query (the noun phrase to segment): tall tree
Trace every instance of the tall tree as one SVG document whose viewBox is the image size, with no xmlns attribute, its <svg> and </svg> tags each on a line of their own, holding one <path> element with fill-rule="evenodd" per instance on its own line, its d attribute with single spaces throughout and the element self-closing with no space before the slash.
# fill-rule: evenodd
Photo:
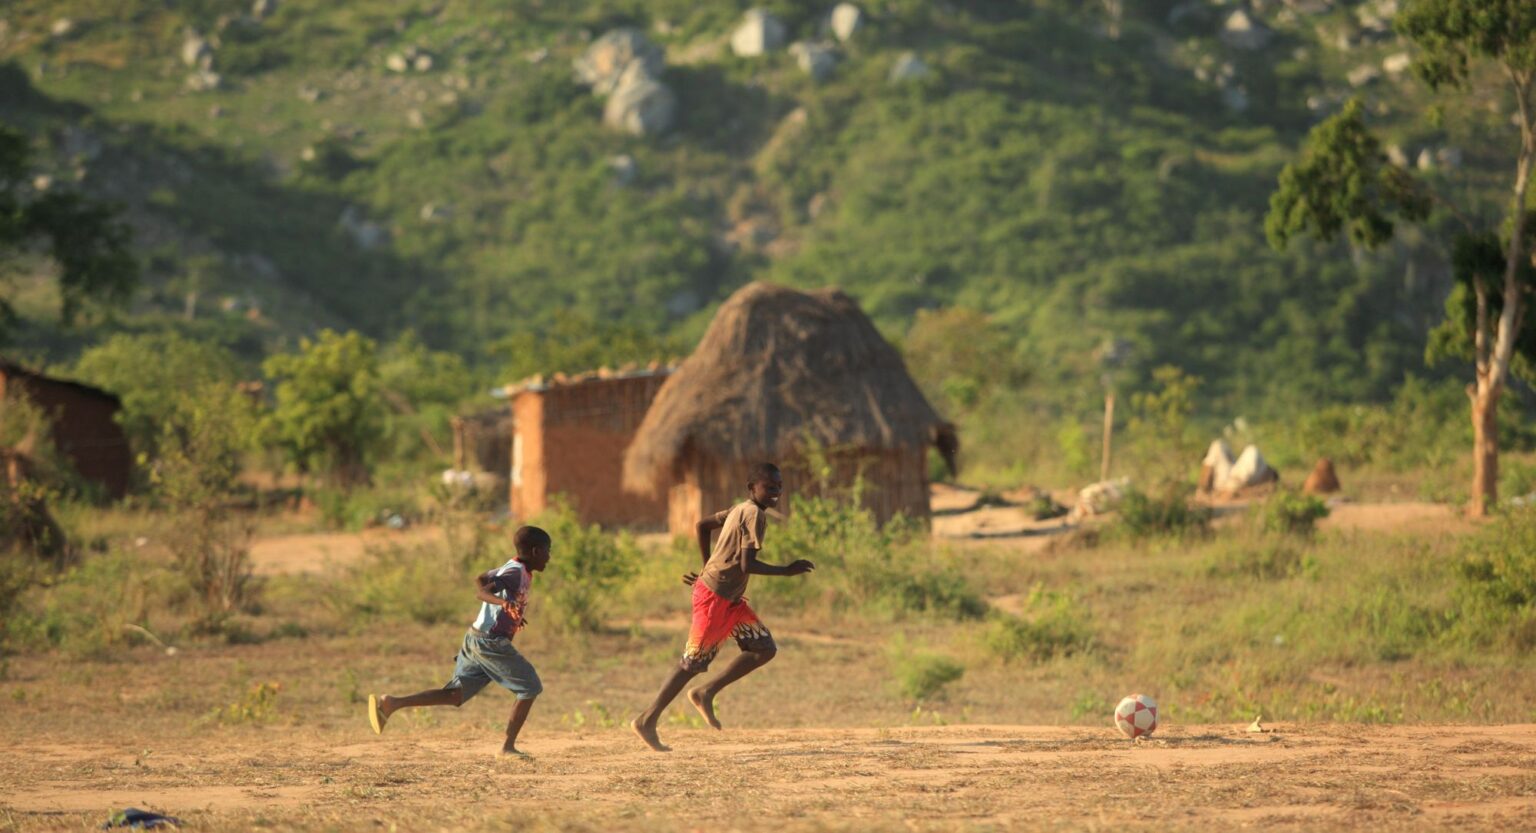
<svg viewBox="0 0 1536 833">
<path fill-rule="evenodd" d="M 6 261 L 38 244 L 46 242 L 48 256 L 57 267 L 61 301 L 61 316 L 68 324 L 87 300 L 123 301 L 136 284 L 139 270 L 129 251 L 130 234 L 112 209 L 74 192 L 52 189 L 32 193 L 25 185 L 30 179 L 30 154 L 26 136 L 0 125 L 0 279 L 10 268 Z M 4 295 L 0 295 L 0 337 L 15 314 Z"/>
<path fill-rule="evenodd" d="M 1411 0 L 1396 17 L 1397 29 L 1417 47 L 1413 56 L 1414 73 L 1433 90 L 1474 94 L 1474 85 L 1490 75 L 1480 71 L 1493 64 L 1514 95 L 1519 142 L 1515 160 L 1512 197 L 1502 226 L 1507 237 L 1499 246 L 1498 237 L 1458 213 L 1469 228 L 1457 244 L 1458 279 L 1470 285 L 1471 304 L 1448 304 L 1449 327 L 1466 330 L 1476 376 L 1468 389 L 1474 433 L 1474 473 L 1468 514 L 1483 517 L 1497 498 L 1498 462 L 1497 408 L 1522 342 L 1530 291 L 1530 222 L 1527 206 L 1532 167 L 1536 162 L 1536 101 L 1531 90 L 1536 81 L 1536 4 L 1528 0 Z M 1273 245 L 1280 249 L 1292 237 L 1306 233 L 1330 241 L 1344 228 L 1352 240 L 1368 247 L 1378 246 L 1392 237 L 1394 217 L 1421 221 L 1428 213 L 1427 191 L 1403 169 L 1388 163 L 1365 125 L 1358 101 L 1352 101 L 1344 111 L 1313 129 L 1301 159 L 1283 170 L 1265 227 Z M 1485 243 L 1491 237 L 1495 242 L 1491 260 Z M 1469 306 L 1470 320 L 1461 319 Z"/>
</svg>

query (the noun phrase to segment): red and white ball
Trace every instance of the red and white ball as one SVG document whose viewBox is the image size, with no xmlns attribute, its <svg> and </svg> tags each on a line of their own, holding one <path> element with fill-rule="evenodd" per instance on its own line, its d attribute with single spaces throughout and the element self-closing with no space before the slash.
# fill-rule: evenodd
<svg viewBox="0 0 1536 833">
<path fill-rule="evenodd" d="M 1127 737 L 1133 739 L 1153 734 L 1158 725 L 1158 706 L 1153 698 L 1140 694 L 1131 694 L 1121 700 L 1115 710 L 1115 726 Z"/>
</svg>

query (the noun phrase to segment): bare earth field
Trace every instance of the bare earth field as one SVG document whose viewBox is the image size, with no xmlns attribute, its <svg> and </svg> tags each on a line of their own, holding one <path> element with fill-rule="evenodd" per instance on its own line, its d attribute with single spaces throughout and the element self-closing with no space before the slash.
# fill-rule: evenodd
<svg viewBox="0 0 1536 833">
<path fill-rule="evenodd" d="M 1112 692 L 1146 684 L 1094 664 L 1073 683 L 1059 673 L 1077 666 L 974 665 L 948 699 L 920 709 L 890 693 L 887 628 L 768 617 L 782 646 L 778 660 L 722 696 L 723 733 L 710 732 L 686 707 L 674 706 L 660 726 L 672 754 L 647 751 L 624 727 L 674 662 L 687 623 L 682 592 L 667 615 L 613 622 L 609 631 L 571 640 L 533 626 L 518 641 L 547 682 L 520 744 L 532 757 L 506 760 L 495 755 L 511 699 L 494 687 L 463 708 L 401 712 L 379 738 L 368 729 L 363 704 L 369 692 L 406 693 L 442 684 L 449 673 L 463 623 L 324 626 L 291 636 L 278 631 L 250 644 L 190 643 L 171 654 L 149 643 L 86 659 L 54 654 L 14 655 L 0 667 L 0 733 L 10 753 L 0 758 L 0 831 L 98 829 L 111 811 L 133 806 L 179 816 L 190 830 L 353 830 L 731 831 L 1090 829 L 1536 830 L 1536 725 L 1416 723 L 1410 706 L 1399 726 L 1320 722 L 1279 723 L 1253 734 L 1242 724 L 1165 724 L 1150 741 L 1134 744 L 1115 733 L 1101 702 L 1049 726 L 1089 689 Z M 441 532 L 427 528 L 402 533 L 282 535 L 259 540 L 253 556 L 258 574 L 298 584 L 357 561 L 374 544 L 435 538 Z M 979 539 L 967 545 L 1064 563 L 1097 556 L 1043 550 L 1053 532 L 1028 528 L 1017 508 L 1002 507 L 937 518 L 936 535 Z M 1471 528 L 1450 510 L 1430 504 L 1345 504 L 1326 523 L 1342 535 L 1457 534 Z M 1359 702 L 1393 702 L 1393 692 L 1428 681 L 1388 669 L 1314 669 Z M 1522 721 L 1529 708 L 1505 697 L 1495 719 Z M 916 621 L 901 628 L 939 642 L 952 632 Z M 990 599 L 1005 610 L 1022 598 L 1015 593 Z M 1508 691 L 1495 672 L 1488 691 Z"/>
<path fill-rule="evenodd" d="M 663 757 L 644 750 L 621 729 L 546 734 L 529 743 L 532 760 L 496 759 L 497 738 L 480 730 L 414 730 L 380 738 L 349 732 L 284 731 L 211 743 L 185 740 L 157 746 L 151 755 L 93 744 L 23 739 L 0 766 L 5 821 L 17 829 L 83 829 L 100 823 L 108 807 L 139 806 L 175 813 L 195 829 L 303 828 L 591 830 L 880 829 L 945 830 L 1043 828 L 1231 829 L 1237 827 L 1328 829 L 1530 829 L 1536 826 L 1536 725 L 1371 727 L 1310 725 L 1276 727 L 1271 734 L 1250 734 L 1235 726 L 1177 726 L 1148 743 L 1130 744 L 1105 730 L 1030 726 L 963 726 L 895 729 L 671 730 L 676 751 Z"/>
</svg>

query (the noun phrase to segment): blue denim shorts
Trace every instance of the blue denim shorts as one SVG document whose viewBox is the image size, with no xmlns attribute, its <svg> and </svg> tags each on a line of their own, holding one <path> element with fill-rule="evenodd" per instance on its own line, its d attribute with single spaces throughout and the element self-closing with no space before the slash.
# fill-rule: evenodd
<svg viewBox="0 0 1536 833">
<path fill-rule="evenodd" d="M 462 702 L 467 702 L 492 681 L 514 693 L 519 700 L 532 700 L 542 692 L 542 684 L 533 665 L 513 647 L 511 640 L 504 637 L 483 637 L 469 631 L 456 658 L 454 676 L 443 688 L 462 690 Z"/>
</svg>

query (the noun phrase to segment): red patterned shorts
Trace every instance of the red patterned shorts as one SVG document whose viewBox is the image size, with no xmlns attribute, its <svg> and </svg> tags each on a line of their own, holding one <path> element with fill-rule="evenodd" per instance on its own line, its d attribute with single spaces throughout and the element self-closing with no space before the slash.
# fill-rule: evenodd
<svg viewBox="0 0 1536 833">
<path fill-rule="evenodd" d="M 699 672 L 706 670 L 727 638 L 734 638 L 742 651 L 753 652 L 771 652 L 776 650 L 772 636 L 767 627 L 763 625 L 745 599 L 734 603 L 718 595 L 700 580 L 693 585 L 692 608 L 692 622 L 686 647 L 679 665 L 684 670 Z"/>
</svg>

